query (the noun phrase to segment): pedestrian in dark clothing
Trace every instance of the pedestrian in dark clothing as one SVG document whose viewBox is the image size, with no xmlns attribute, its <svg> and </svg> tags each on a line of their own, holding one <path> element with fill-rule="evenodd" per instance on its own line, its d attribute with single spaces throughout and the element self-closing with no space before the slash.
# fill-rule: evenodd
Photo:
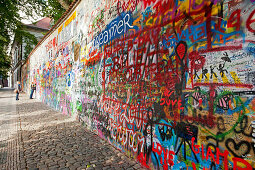
<svg viewBox="0 0 255 170">
<path fill-rule="evenodd" d="M 34 90 L 36 90 L 36 85 L 37 84 L 33 83 L 32 82 L 31 87 L 30 99 L 34 99 L 32 98 L 33 96 Z"/>
<path fill-rule="evenodd" d="M 17 81 L 16 95 L 16 100 L 19 100 L 19 94 L 21 91 L 21 85 L 19 81 Z"/>
</svg>

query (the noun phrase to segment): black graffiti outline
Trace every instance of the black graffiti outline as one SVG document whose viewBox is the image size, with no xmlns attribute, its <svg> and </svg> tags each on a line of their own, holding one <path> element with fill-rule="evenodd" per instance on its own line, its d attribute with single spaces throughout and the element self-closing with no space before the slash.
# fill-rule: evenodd
<svg viewBox="0 0 255 170">
<path fill-rule="evenodd" d="M 251 124 L 249 127 L 248 126 L 247 123 L 248 125 L 248 119 L 247 115 L 244 115 L 243 119 L 240 121 L 239 126 L 236 126 L 240 128 L 240 130 L 236 130 L 236 127 L 234 130 L 235 133 L 241 133 L 246 136 L 248 137 L 252 137 L 252 129 L 250 133 L 251 134 L 247 134 L 245 131 L 245 129 L 248 127 L 248 130 L 251 128 Z M 244 122 L 244 127 L 243 125 Z M 244 121 L 245 119 L 245 123 Z"/>
<path fill-rule="evenodd" d="M 250 152 L 251 148 L 250 143 L 247 141 L 242 141 L 238 143 L 237 143 L 231 138 L 230 138 L 226 140 L 225 143 L 226 148 L 236 157 L 243 158 L 241 157 L 245 156 Z M 240 156 L 233 151 L 229 146 L 229 143 L 233 143 L 234 144 L 234 148 L 235 150 L 239 150 L 242 145 L 246 145 L 247 149 L 246 149 L 245 153 Z"/>
</svg>

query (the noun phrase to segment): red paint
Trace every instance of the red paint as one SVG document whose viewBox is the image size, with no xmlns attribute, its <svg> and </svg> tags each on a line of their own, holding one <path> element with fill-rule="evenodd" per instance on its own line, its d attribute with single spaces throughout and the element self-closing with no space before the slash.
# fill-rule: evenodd
<svg viewBox="0 0 255 170">
<path fill-rule="evenodd" d="M 194 83 L 194 86 L 213 86 L 217 87 L 220 86 L 229 87 L 233 87 L 248 88 L 253 88 L 253 85 L 247 84 L 240 84 L 226 83 Z"/>
<path fill-rule="evenodd" d="M 206 155 L 206 157 L 205 156 L 204 158 L 204 153 L 205 152 L 201 151 L 202 157 L 202 159 L 206 158 L 206 160 L 210 159 L 208 158 L 210 157 L 212 161 L 216 163 L 217 164 L 219 164 L 220 155 L 221 156 L 224 158 L 224 167 L 227 167 L 228 165 L 228 161 L 227 163 L 228 159 L 227 161 L 228 152 L 226 149 L 222 154 L 219 150 L 219 148 L 216 148 L 216 156 L 213 154 L 210 147 L 208 147 Z M 192 144 L 192 149 L 195 154 L 196 154 L 200 153 L 200 145 L 194 145 L 195 138 L 193 136 L 191 140 Z M 204 150 L 204 148 L 202 144 L 202 148 L 201 150 Z"/>
<path fill-rule="evenodd" d="M 211 158 L 211 160 L 216 163 L 214 164 L 219 164 L 220 162 L 220 157 L 223 157 L 223 161 L 224 169 L 228 169 L 228 155 L 229 153 L 226 149 L 223 153 L 221 152 L 220 151 L 218 147 L 216 149 L 216 156 L 213 154 L 210 147 L 209 146 L 207 152 L 206 156 L 206 160 L 208 160 L 210 156 Z M 233 160 L 233 170 L 252 170 L 252 167 L 248 162 L 241 158 L 234 157 L 232 160 Z M 200 145 L 195 145 L 194 143 L 195 139 L 194 136 L 191 140 L 192 144 L 192 151 L 196 154 L 200 153 Z M 241 167 L 240 168 L 237 164 L 238 162 L 241 163 L 246 166 L 245 168 Z M 201 151 L 202 153 L 202 159 L 204 159 L 203 151 Z M 194 169 L 195 164 L 193 162 L 192 165 Z M 203 144 L 201 150 L 203 150 L 204 149 Z"/>
<path fill-rule="evenodd" d="M 217 146 L 216 151 L 216 164 L 217 164 L 221 163 L 219 161 L 220 156 L 224 158 L 223 162 L 224 168 L 224 169 L 228 169 L 228 161 L 227 156 L 228 158 L 228 151 L 226 150 L 225 149 L 224 153 L 220 152 L 219 148 Z"/>
<path fill-rule="evenodd" d="M 160 101 L 161 102 L 160 105 L 171 105 L 172 107 L 172 109 L 173 111 L 176 105 L 179 111 L 180 110 L 184 109 L 184 107 L 182 107 L 182 103 L 181 99 L 172 99 L 168 98 L 173 94 L 174 91 L 171 91 L 166 88 L 164 92 L 164 96 L 166 97 L 162 97 Z"/>
<path fill-rule="evenodd" d="M 238 9 L 232 13 L 229 18 L 227 25 L 227 27 L 235 27 L 237 32 L 238 30 L 239 32 L 241 23 L 240 19 L 240 15 L 241 11 L 242 10 Z"/>
<path fill-rule="evenodd" d="M 186 56 L 187 46 L 183 43 L 179 43 L 176 48 L 176 54 L 180 59 L 181 60 Z"/>
<path fill-rule="evenodd" d="M 252 28 L 251 25 L 254 21 L 255 23 L 255 19 L 251 19 L 254 18 L 255 10 L 255 9 L 254 9 L 249 16 L 246 22 L 246 26 L 249 31 L 253 33 L 255 33 L 255 29 Z"/>
<path fill-rule="evenodd" d="M 166 169 L 168 169 L 168 166 L 173 166 L 174 164 L 173 159 L 173 155 L 175 155 L 175 152 L 167 149 L 163 147 L 160 143 L 156 143 L 156 148 L 154 143 L 153 141 L 152 146 L 152 151 L 156 153 L 157 153 L 160 157 L 163 152 L 164 156 L 164 162 L 162 159 L 161 164 L 163 164 L 163 168 Z"/>
<path fill-rule="evenodd" d="M 193 170 L 196 170 L 196 166 L 194 162 L 192 162 L 192 164 Z"/>
<path fill-rule="evenodd" d="M 210 147 L 209 146 L 207 152 L 206 156 L 206 160 L 210 159 L 209 158 L 209 155 L 214 163 L 215 161 L 215 159 Z"/>
<path fill-rule="evenodd" d="M 155 0 L 140 0 L 143 1 L 143 5 L 144 9 L 145 9 L 152 4 L 153 4 L 157 1 Z"/>
<path fill-rule="evenodd" d="M 199 104 L 201 107 L 202 104 L 202 100 L 203 102 L 202 98 L 199 98 Z"/>
<path fill-rule="evenodd" d="M 252 170 L 252 166 L 246 161 L 241 158 L 234 157 L 232 160 L 233 160 L 233 165 L 234 163 L 233 167 L 233 170 Z M 241 163 L 246 166 L 245 168 L 241 167 L 240 168 L 237 164 L 238 162 Z"/>
<path fill-rule="evenodd" d="M 147 165 L 147 163 L 146 159 L 147 155 L 143 153 L 140 153 L 137 158 L 140 163 L 145 167 L 149 169 L 149 165 Z"/>
<path fill-rule="evenodd" d="M 85 65 L 92 66 L 99 62 L 101 58 L 102 55 L 99 51 L 99 53 L 92 57 L 87 60 L 85 60 Z"/>
<path fill-rule="evenodd" d="M 123 3 L 122 6 L 121 5 L 123 11 L 127 11 L 131 12 L 135 11 L 136 8 L 140 0 L 128 0 L 127 2 L 123 1 L 121 2 Z M 120 2 L 121 1 L 117 2 L 120 3 Z"/>
</svg>

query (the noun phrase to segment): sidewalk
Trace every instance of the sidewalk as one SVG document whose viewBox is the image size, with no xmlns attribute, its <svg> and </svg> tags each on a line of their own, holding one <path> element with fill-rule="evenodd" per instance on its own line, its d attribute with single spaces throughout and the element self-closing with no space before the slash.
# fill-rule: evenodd
<svg viewBox="0 0 255 170">
<path fill-rule="evenodd" d="M 19 154 L 18 135 L 18 126 L 17 121 L 18 116 L 16 112 L 15 99 L 15 94 L 14 94 L 12 89 L 1 88 L 0 91 L 0 169 L 17 169 L 17 162 L 19 162 Z"/>
<path fill-rule="evenodd" d="M 19 102 L 14 99 L 15 94 L 10 90 L 0 90 L 0 104 L 1 102 L 0 112 L 1 120 L 0 118 L 1 135 L 3 130 L 5 134 L 0 136 L 0 169 L 72 169 L 144 169 L 137 162 L 129 158 L 96 135 L 82 127 L 81 123 L 74 119 L 50 108 L 36 99 L 28 99 L 28 94 L 21 94 Z"/>
</svg>

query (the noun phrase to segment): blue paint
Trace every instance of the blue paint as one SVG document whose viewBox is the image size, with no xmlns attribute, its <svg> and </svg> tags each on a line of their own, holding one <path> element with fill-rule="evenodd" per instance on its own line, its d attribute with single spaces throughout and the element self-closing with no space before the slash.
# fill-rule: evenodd
<svg viewBox="0 0 255 170">
<path fill-rule="evenodd" d="M 175 144 L 176 139 L 176 135 L 173 128 L 172 131 L 171 129 L 173 135 L 172 135 L 171 139 L 163 141 L 160 136 L 160 133 L 158 129 L 160 125 L 161 126 L 163 125 L 156 124 L 155 127 L 155 134 L 157 137 L 157 138 L 162 146 L 164 147 L 168 147 L 172 145 L 173 147 Z M 161 124 L 172 126 L 173 126 L 172 123 L 170 123 L 163 119 L 162 119 L 158 122 Z M 164 127 L 164 132 L 166 132 L 166 127 Z"/>
<path fill-rule="evenodd" d="M 133 22 L 133 20 L 132 16 L 130 12 L 127 13 L 123 12 L 118 17 L 113 20 L 107 25 L 105 30 L 104 30 L 97 36 L 93 39 L 93 45 L 94 47 L 97 46 L 101 47 L 102 45 L 106 44 L 114 39 L 115 39 L 125 34 L 129 29 L 133 29 L 138 30 L 138 27 L 136 26 L 132 26 Z"/>
<path fill-rule="evenodd" d="M 254 56 L 252 57 L 255 57 L 255 44 L 253 43 L 249 43 L 247 47 L 245 48 L 245 52 L 246 51 Z"/>
<path fill-rule="evenodd" d="M 253 99 L 254 98 L 249 98 L 251 99 L 248 99 L 244 102 L 246 103 L 244 103 L 232 110 L 230 109 L 228 109 L 227 113 L 228 115 L 232 115 L 234 113 L 239 112 L 245 108 L 247 108 L 247 107 Z"/>
<path fill-rule="evenodd" d="M 175 48 L 177 43 L 179 42 L 175 39 L 177 38 L 172 37 L 174 36 L 172 35 L 168 37 L 168 40 L 164 39 L 163 40 L 163 44 L 165 49 L 171 48 Z"/>
<path fill-rule="evenodd" d="M 145 20 L 148 16 L 149 18 L 149 16 L 152 12 L 151 7 L 150 6 L 146 8 L 144 12 L 142 12 L 143 20 Z"/>
<path fill-rule="evenodd" d="M 245 42 L 245 33 L 244 35 L 243 31 L 234 31 L 230 33 L 223 33 L 217 30 L 212 29 L 212 32 L 214 36 L 213 38 L 212 45 L 226 45 L 227 42 L 230 42 L 234 40 L 229 38 L 232 36 L 233 36 L 234 39 L 234 36 L 238 36 L 238 35 L 243 37 L 243 42 Z M 221 42 L 221 38 L 223 39 L 223 43 Z M 218 43 L 215 42 L 220 42 Z"/>
<path fill-rule="evenodd" d="M 190 41 L 195 42 L 203 37 L 206 37 L 207 36 L 206 31 L 206 23 L 204 22 L 198 25 L 194 25 L 196 26 L 191 25 L 189 28 L 182 30 L 180 34 L 178 32 L 177 35 L 177 40 L 179 41 L 183 40 L 184 41 Z"/>
</svg>

